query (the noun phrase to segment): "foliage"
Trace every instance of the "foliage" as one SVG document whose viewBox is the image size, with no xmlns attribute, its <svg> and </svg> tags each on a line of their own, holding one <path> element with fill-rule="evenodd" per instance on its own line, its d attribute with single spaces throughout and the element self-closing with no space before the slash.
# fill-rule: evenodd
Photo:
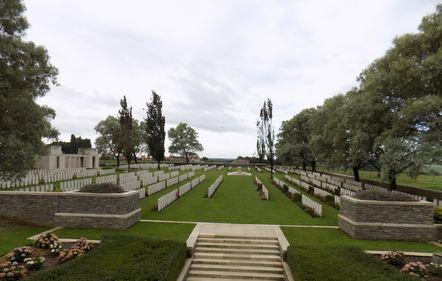
<svg viewBox="0 0 442 281">
<path fill-rule="evenodd" d="M 428 273 L 432 276 L 438 277 L 442 277 L 442 266 L 441 264 L 431 263 L 428 266 Z"/>
<path fill-rule="evenodd" d="M 357 247 L 342 246 L 328 247 L 309 245 L 301 245 L 296 247 L 292 246 L 288 248 L 287 261 L 296 280 L 311 281 L 321 280 L 338 281 L 354 281 L 352 280 L 365 281 L 373 280 L 380 281 L 397 281 L 414 280 L 374 257 L 367 254 Z"/>
<path fill-rule="evenodd" d="M 203 146 L 198 140 L 198 134 L 193 128 L 189 126 L 185 123 L 179 123 L 176 128 L 170 128 L 168 132 L 168 136 L 171 142 L 169 149 L 169 153 L 177 153 L 186 158 L 186 163 L 190 162 L 189 161 L 189 157 L 199 151 L 203 151 Z"/>
<path fill-rule="evenodd" d="M 118 119 L 112 116 L 108 116 L 107 118 L 101 121 L 95 126 L 95 130 L 99 135 L 95 141 L 96 146 L 100 154 L 105 155 L 109 154 L 113 156 L 117 161 L 117 166 L 119 166 L 120 154 L 121 156 L 123 150 L 121 142 L 121 127 Z"/>
<path fill-rule="evenodd" d="M 273 172 L 275 153 L 275 138 L 273 126 L 273 106 L 271 100 L 267 99 L 264 103 L 260 111 L 259 121 L 257 121 L 258 133 L 257 150 L 260 160 L 264 154 L 271 169 L 271 177 L 273 177 Z"/>
<path fill-rule="evenodd" d="M 24 261 L 24 260 L 32 255 L 32 248 L 28 247 L 22 247 L 14 249 L 12 252 L 11 252 L 6 255 L 6 259 L 11 262 L 16 262 L 20 263 Z"/>
<path fill-rule="evenodd" d="M 434 214 L 435 223 L 442 223 L 442 206 L 438 206 L 435 210 L 435 216 Z"/>
<path fill-rule="evenodd" d="M 18 280 L 26 276 L 27 272 L 28 272 L 26 268 L 22 265 L 20 265 L 16 262 L 5 261 L 7 262 L 0 263 L 0 281 L 11 281 Z"/>
<path fill-rule="evenodd" d="M 404 255 L 402 252 L 396 251 L 391 251 L 381 255 L 381 259 L 385 262 L 391 265 L 396 266 L 403 266 L 405 263 Z"/>
<path fill-rule="evenodd" d="M 315 170 L 317 158 L 314 154 L 311 147 L 312 125 L 313 116 L 317 113 L 316 109 L 311 108 L 303 110 L 291 119 L 287 121 L 282 121 L 281 131 L 278 135 L 278 141 L 276 147 L 276 154 L 281 160 L 291 162 L 302 166 L 305 171 L 307 165 L 311 165 L 313 170 Z"/>
<path fill-rule="evenodd" d="M 43 265 L 45 261 L 44 257 L 31 257 L 24 259 L 24 262 L 26 269 L 31 270 L 36 270 L 40 269 Z"/>
<path fill-rule="evenodd" d="M 395 192 L 388 191 L 372 190 L 363 190 L 365 191 L 360 191 L 356 192 L 355 197 L 355 198 L 363 200 L 388 201 L 419 201 L 412 197 L 407 194 Z"/>
<path fill-rule="evenodd" d="M 140 237 L 114 235 L 102 236 L 102 242 L 99 247 L 89 253 L 62 265 L 50 271 L 41 271 L 30 277 L 29 281 L 45 280 L 46 281 L 100 281 L 104 280 L 159 281 L 169 281 L 176 280 L 184 264 L 186 257 L 186 246 L 184 242 L 179 242 L 168 240 L 158 240 Z"/>
<path fill-rule="evenodd" d="M 58 260 L 61 263 L 71 260 L 83 255 L 88 252 L 93 248 L 93 246 L 89 241 L 88 243 L 87 239 L 83 237 L 76 241 L 76 242 L 71 248 L 67 249 L 64 250 L 59 253 Z"/>
<path fill-rule="evenodd" d="M 52 233 L 44 233 L 46 234 L 41 234 L 34 243 L 34 246 L 40 248 L 46 249 L 50 249 L 52 254 L 58 254 L 62 249 L 62 243 L 56 235 Z"/>
<path fill-rule="evenodd" d="M 406 264 L 402 267 L 401 272 L 406 273 L 412 276 L 422 278 L 426 278 L 428 274 L 428 270 L 427 265 L 426 265 L 419 261 L 415 262 L 411 262 Z"/>
<path fill-rule="evenodd" d="M 26 170 L 33 169 L 35 158 L 45 153 L 43 138 L 57 138 L 58 131 L 51 126 L 50 121 L 55 118 L 55 111 L 50 108 L 37 104 L 36 99 L 44 96 L 49 90 L 51 85 L 56 85 L 57 69 L 49 61 L 49 55 L 44 47 L 36 45 L 30 41 L 25 41 L 23 37 L 28 26 L 28 22 L 24 16 L 25 7 L 21 0 L 6 0 L 0 2 L 0 117 L 0 178 L 8 179 L 22 176 Z"/>
<path fill-rule="evenodd" d="M 70 154 L 77 154 L 79 148 L 91 148 L 91 140 L 86 138 L 84 139 L 80 137 L 75 137 L 74 133 L 71 136 L 70 142 L 65 142 L 59 141 L 51 143 L 53 145 L 60 145 L 62 149 L 63 153 Z"/>
<path fill-rule="evenodd" d="M 130 169 L 130 164 L 135 152 L 135 147 L 136 143 L 135 142 L 136 132 L 134 126 L 134 120 L 132 117 L 132 107 L 128 107 L 126 96 L 123 97 L 120 102 L 121 109 L 119 111 L 119 120 L 121 132 L 120 136 L 120 140 L 122 151 L 122 153 L 126 160 L 128 164 L 128 169 Z"/>
<path fill-rule="evenodd" d="M 80 188 L 79 192 L 88 193 L 121 193 L 126 192 L 120 186 L 112 183 L 102 183 L 98 184 L 91 184 L 84 186 Z"/>
<path fill-rule="evenodd" d="M 152 91 L 152 95 L 151 102 L 147 104 L 145 123 L 144 140 L 147 144 L 149 148 L 149 152 L 158 163 L 158 169 L 160 169 L 160 161 L 164 160 L 164 156 L 165 150 L 164 146 L 165 138 L 165 118 L 162 113 L 162 104 L 161 97 L 154 91 Z"/>
</svg>

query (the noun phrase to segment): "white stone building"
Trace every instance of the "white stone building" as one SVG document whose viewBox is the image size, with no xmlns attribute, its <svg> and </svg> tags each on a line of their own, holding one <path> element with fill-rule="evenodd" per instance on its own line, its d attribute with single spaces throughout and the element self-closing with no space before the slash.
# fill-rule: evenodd
<svg viewBox="0 0 442 281">
<path fill-rule="evenodd" d="M 55 145 L 50 145 L 47 149 L 47 155 L 43 156 L 35 162 L 35 169 L 52 169 L 75 168 L 99 168 L 99 155 L 96 149 L 84 148 L 78 148 L 78 154 L 66 154 L 61 151 L 61 146 Z"/>
</svg>

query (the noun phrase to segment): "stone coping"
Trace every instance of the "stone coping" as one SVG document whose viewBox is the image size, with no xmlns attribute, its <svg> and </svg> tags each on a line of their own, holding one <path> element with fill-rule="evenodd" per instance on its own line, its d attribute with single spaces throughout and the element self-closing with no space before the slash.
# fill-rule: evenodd
<svg viewBox="0 0 442 281">
<path fill-rule="evenodd" d="M 338 218 L 346 221 L 351 224 L 355 226 L 376 226 L 395 227 L 402 227 L 427 228 L 435 228 L 435 224 L 416 224 L 396 223 L 387 223 L 367 222 L 356 222 L 340 214 L 338 214 Z"/>
<path fill-rule="evenodd" d="M 39 196 L 43 195 L 48 196 L 84 196 L 105 197 L 128 197 L 136 193 L 138 194 L 140 190 L 130 190 L 132 191 L 128 191 L 121 193 L 95 193 L 73 192 L 39 192 L 17 191 L 0 191 L 0 196 L 1 194 L 12 195 L 22 195 Z"/>
<path fill-rule="evenodd" d="M 124 219 L 128 218 L 137 213 L 141 212 L 141 208 L 139 208 L 129 213 L 121 215 L 113 214 L 101 214 L 81 213 L 65 213 L 59 212 L 54 214 L 55 216 L 64 217 L 62 216 L 75 217 L 81 217 L 100 218 L 120 218 Z"/>
<path fill-rule="evenodd" d="M 412 206 L 413 205 L 432 206 L 434 205 L 430 202 L 424 201 L 388 201 L 368 200 L 358 199 L 353 197 L 345 196 L 341 196 L 341 200 L 344 199 L 350 201 L 354 203 L 366 204 L 377 205 L 403 205 L 407 206 L 408 205 Z"/>
</svg>

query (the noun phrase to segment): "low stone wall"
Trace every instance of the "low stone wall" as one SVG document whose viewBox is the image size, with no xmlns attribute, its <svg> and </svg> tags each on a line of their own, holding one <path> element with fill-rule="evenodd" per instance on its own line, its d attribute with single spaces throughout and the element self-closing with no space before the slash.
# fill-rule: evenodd
<svg viewBox="0 0 442 281">
<path fill-rule="evenodd" d="M 423 201 L 415 202 L 380 201 L 366 200 L 362 200 L 346 196 L 342 196 L 340 200 L 340 213 L 338 219 L 339 228 L 355 239 L 382 240 L 395 240 L 418 241 L 435 241 L 440 239 L 439 230 L 437 226 L 433 224 L 434 209 L 431 203 Z"/>
<path fill-rule="evenodd" d="M 54 192 L 49 193 L 41 192 L 19 192 L 15 191 L 5 192 L 0 192 L 0 215 L 9 218 L 46 226 L 80 227 L 91 228 L 105 228 L 126 229 L 140 220 L 141 216 L 141 210 L 139 207 L 139 191 L 135 190 L 130 192 L 109 194 L 103 193 L 84 193 L 74 192 L 70 193 Z"/>
</svg>

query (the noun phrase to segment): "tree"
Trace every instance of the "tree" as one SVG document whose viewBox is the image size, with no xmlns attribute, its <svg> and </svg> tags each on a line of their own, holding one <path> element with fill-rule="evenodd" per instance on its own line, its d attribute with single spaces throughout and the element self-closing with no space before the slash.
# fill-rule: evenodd
<svg viewBox="0 0 442 281">
<path fill-rule="evenodd" d="M 279 136 L 278 134 L 277 155 L 280 157 L 286 157 L 292 160 L 296 163 L 302 166 L 305 171 L 308 165 L 311 165 L 312 170 L 316 171 L 316 164 L 317 158 L 312 151 L 311 147 L 312 125 L 312 120 L 317 111 L 317 110 L 313 108 L 303 110 L 288 121 L 283 122 Z"/>
<path fill-rule="evenodd" d="M 158 169 L 160 169 L 160 162 L 164 159 L 165 147 L 164 149 L 165 135 L 165 118 L 162 113 L 162 104 L 161 97 L 154 91 L 152 91 L 152 95 L 151 102 L 146 104 L 147 105 L 145 123 L 145 128 L 144 141 L 148 144 L 149 151 L 153 158 L 157 161 L 158 165 Z"/>
<path fill-rule="evenodd" d="M 91 144 L 91 140 L 87 138 L 83 139 L 82 137 L 76 137 L 73 133 L 71 136 L 70 142 L 66 142 L 60 141 L 52 142 L 51 145 L 60 145 L 63 153 L 70 154 L 77 154 L 79 148 L 92 148 Z"/>
<path fill-rule="evenodd" d="M 35 101 L 38 97 L 43 97 L 49 90 L 51 85 L 57 85 L 57 69 L 49 61 L 49 55 L 44 47 L 36 45 L 32 42 L 23 40 L 25 32 L 29 24 L 23 14 L 26 8 L 20 0 L 5 0 L 0 2 L 0 130 L 0 178 L 7 179 L 16 178 L 24 175 L 25 171 L 34 167 L 35 160 L 46 151 L 42 138 L 55 139 L 58 135 L 58 131 L 51 126 L 50 122 L 55 116 L 55 111 L 45 106 L 38 105 Z"/>
<path fill-rule="evenodd" d="M 273 108 L 271 100 L 267 99 L 264 103 L 262 109 L 261 107 L 259 118 L 257 122 L 258 135 L 257 140 L 257 152 L 260 159 L 262 159 L 265 154 L 267 161 L 271 168 L 271 178 L 273 178 L 273 172 L 275 153 L 275 147 L 274 138 L 275 140 L 273 125 Z"/>
<path fill-rule="evenodd" d="M 168 136 L 171 142 L 169 149 L 169 153 L 177 153 L 186 158 L 186 163 L 189 163 L 189 156 L 194 155 L 196 152 L 203 151 L 203 147 L 201 143 L 199 143 L 198 138 L 198 133 L 191 127 L 190 127 L 185 123 L 179 123 L 177 127 L 169 129 Z"/>
<path fill-rule="evenodd" d="M 120 156 L 123 150 L 121 142 L 120 143 L 121 137 L 121 128 L 119 120 L 115 117 L 109 116 L 104 120 L 100 121 L 95 127 L 96 131 L 99 135 L 95 142 L 95 144 L 100 154 L 111 154 L 115 158 L 117 162 L 117 166 L 121 165 L 120 164 Z"/>
<path fill-rule="evenodd" d="M 135 148 L 135 135 L 136 133 L 134 129 L 132 113 L 132 107 L 128 107 L 127 100 L 124 95 L 120 102 L 121 109 L 119 111 L 119 121 L 121 130 L 120 139 L 122 150 L 123 155 L 127 162 L 128 166 L 128 170 L 130 170 L 130 164 L 134 154 Z"/>
<path fill-rule="evenodd" d="M 376 60 L 366 69 L 362 72 L 359 78 L 361 90 L 371 95 L 376 96 L 378 101 L 388 108 L 388 121 L 382 134 L 377 138 L 376 145 L 379 150 L 383 175 L 388 180 L 391 189 L 396 189 L 396 175 L 402 171 L 414 172 L 410 173 L 415 176 L 422 167 L 421 163 L 425 161 L 434 161 L 441 155 L 442 139 L 442 55 L 441 49 L 442 33 L 442 5 L 438 5 L 436 13 L 424 17 L 419 27 L 419 32 L 414 34 L 406 34 L 396 38 L 393 42 L 393 47 L 382 57 Z"/>
</svg>

